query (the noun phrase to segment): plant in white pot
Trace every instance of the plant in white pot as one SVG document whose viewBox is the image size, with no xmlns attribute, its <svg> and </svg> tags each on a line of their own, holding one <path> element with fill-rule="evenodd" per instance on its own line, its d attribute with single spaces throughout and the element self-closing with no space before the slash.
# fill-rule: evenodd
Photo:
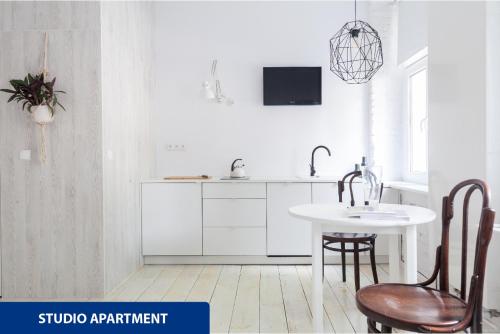
<svg viewBox="0 0 500 334">
<path fill-rule="evenodd" d="M 45 71 L 36 75 L 28 74 L 23 80 L 19 79 L 9 80 L 13 89 L 0 89 L 0 91 L 11 94 L 7 102 L 15 101 L 22 104 L 22 109 L 28 111 L 31 115 L 32 120 L 38 124 L 40 128 L 41 139 L 40 148 L 40 160 L 43 164 L 46 160 L 45 137 L 45 126 L 53 121 L 56 108 L 58 105 L 61 109 L 66 110 L 58 100 L 57 93 L 66 93 L 63 91 L 58 91 L 54 90 L 56 78 L 54 78 L 50 81 L 45 81 L 46 76 Z"/>
<path fill-rule="evenodd" d="M 45 81 L 45 75 L 41 73 L 36 75 L 29 74 L 22 80 L 18 79 L 10 80 L 10 83 L 13 89 L 0 89 L 0 91 L 12 94 L 8 100 L 8 102 L 15 101 L 18 103 L 22 103 L 22 109 L 26 110 L 30 113 L 33 120 L 40 125 L 47 124 L 53 121 L 55 110 L 57 106 L 58 106 L 65 110 L 62 104 L 58 101 L 57 94 L 66 92 L 62 91 L 58 91 L 54 90 L 56 78 L 54 78 L 50 81 Z"/>
</svg>

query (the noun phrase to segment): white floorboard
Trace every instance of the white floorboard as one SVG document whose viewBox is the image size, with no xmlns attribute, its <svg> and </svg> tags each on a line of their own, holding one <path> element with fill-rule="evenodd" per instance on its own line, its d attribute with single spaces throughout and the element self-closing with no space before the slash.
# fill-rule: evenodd
<svg viewBox="0 0 500 334">
<path fill-rule="evenodd" d="M 204 266 L 200 265 L 189 265 L 184 267 L 183 271 L 179 275 L 174 282 L 162 299 L 164 301 L 185 301 L 199 277 L 202 271 Z"/>
<path fill-rule="evenodd" d="M 261 267 L 260 294 L 260 332 L 265 333 L 284 333 L 288 332 L 288 328 L 281 286 L 279 271 L 277 266 L 268 265 Z"/>
<path fill-rule="evenodd" d="M 235 303 L 236 294 L 241 271 L 241 266 L 232 265 L 228 266 L 224 266 L 210 302 L 210 325 L 212 333 L 228 333 L 230 328 L 231 320 Z"/>
<path fill-rule="evenodd" d="M 242 267 L 238 286 L 236 296 L 230 328 L 230 333 L 252 333 L 259 332 L 260 324 L 260 281 L 261 277 L 260 266 L 255 266 L 251 265 Z"/>
<path fill-rule="evenodd" d="M 312 329 L 312 317 L 310 308 L 311 284 L 311 265 L 146 265 L 103 299 L 119 301 L 202 301 L 210 303 L 211 333 L 310 333 Z M 352 265 L 347 265 L 346 276 L 347 282 L 342 282 L 341 265 L 326 265 L 325 269 L 324 286 L 324 332 L 339 333 L 366 333 L 366 319 L 357 309 L 355 301 L 354 270 Z M 484 332 L 500 332 L 500 321 L 485 313 Z M 373 284 L 373 278 L 370 265 L 360 265 L 361 286 Z M 382 264 L 376 267 L 380 283 L 389 281 L 388 265 Z M 419 274 L 418 278 L 421 282 L 426 278 Z"/>
<path fill-rule="evenodd" d="M 279 270 L 282 290 L 289 333 L 295 333 L 312 332 L 312 317 L 310 309 L 300 281 L 295 266 L 279 266 Z"/>
</svg>

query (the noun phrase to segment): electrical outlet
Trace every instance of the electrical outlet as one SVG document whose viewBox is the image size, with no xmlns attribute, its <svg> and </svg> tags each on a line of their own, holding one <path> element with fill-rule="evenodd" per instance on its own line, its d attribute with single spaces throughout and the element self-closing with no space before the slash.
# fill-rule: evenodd
<svg viewBox="0 0 500 334">
<path fill-rule="evenodd" d="M 186 148 L 184 144 L 168 144 L 165 146 L 167 151 L 175 151 L 182 152 L 186 150 Z"/>
</svg>

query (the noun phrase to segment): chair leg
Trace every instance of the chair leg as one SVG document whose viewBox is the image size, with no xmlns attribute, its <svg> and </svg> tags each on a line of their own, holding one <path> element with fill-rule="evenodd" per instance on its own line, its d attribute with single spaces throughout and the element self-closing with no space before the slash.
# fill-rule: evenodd
<svg viewBox="0 0 500 334">
<path fill-rule="evenodd" d="M 341 253 L 342 271 L 342 281 L 345 282 L 346 282 L 346 260 L 345 243 L 343 242 L 341 242 Z"/>
<path fill-rule="evenodd" d="M 375 243 L 374 241 L 370 244 L 372 244 L 372 248 L 370 251 L 370 259 L 372 271 L 374 282 L 376 284 L 378 284 L 378 277 L 376 265 L 375 254 Z"/>
<path fill-rule="evenodd" d="M 392 328 L 388 326 L 384 325 L 382 325 L 381 329 L 381 333 L 392 333 Z"/>
<path fill-rule="evenodd" d="M 325 263 L 325 254 L 324 256 L 325 251 L 324 244 L 324 240 L 322 239 L 323 246 L 322 249 L 322 274 L 323 276 L 322 277 L 324 281 Z"/>
<path fill-rule="evenodd" d="M 372 320 L 368 318 L 367 319 L 367 325 L 368 329 L 367 332 L 370 333 L 380 333 L 380 331 L 378 331 L 376 327 L 376 323 Z"/>
<path fill-rule="evenodd" d="M 356 291 L 358 291 L 360 287 L 360 283 L 359 262 L 359 245 L 356 241 L 354 244 L 354 267 L 355 281 L 355 285 Z"/>
<path fill-rule="evenodd" d="M 472 324 L 470 328 L 470 333 L 483 333 L 482 324 L 482 313 L 481 311 L 482 307 L 480 307 L 479 310 L 474 311 L 472 322 Z M 479 297 L 481 301 L 478 305 L 482 305 L 482 297 Z"/>
</svg>

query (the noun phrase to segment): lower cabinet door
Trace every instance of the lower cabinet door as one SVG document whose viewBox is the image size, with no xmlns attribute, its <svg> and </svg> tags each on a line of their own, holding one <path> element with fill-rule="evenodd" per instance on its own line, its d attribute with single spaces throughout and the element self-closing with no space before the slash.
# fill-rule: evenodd
<svg viewBox="0 0 500 334">
<path fill-rule="evenodd" d="M 311 183 L 267 183 L 267 256 L 300 256 L 311 255 L 311 223 L 290 216 L 288 211 L 290 207 L 298 205 L 311 203 Z"/>
<path fill-rule="evenodd" d="M 266 227 L 208 227 L 203 229 L 203 255 L 266 255 Z"/>
<path fill-rule="evenodd" d="M 142 188 L 142 243 L 143 255 L 202 255 L 202 216 L 201 183 L 143 183 Z"/>
</svg>

